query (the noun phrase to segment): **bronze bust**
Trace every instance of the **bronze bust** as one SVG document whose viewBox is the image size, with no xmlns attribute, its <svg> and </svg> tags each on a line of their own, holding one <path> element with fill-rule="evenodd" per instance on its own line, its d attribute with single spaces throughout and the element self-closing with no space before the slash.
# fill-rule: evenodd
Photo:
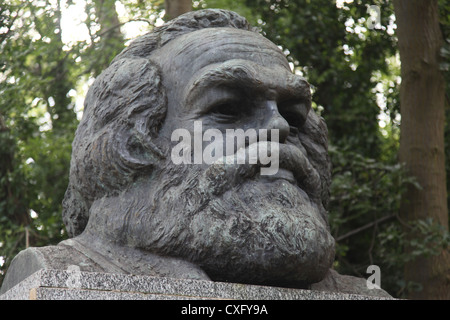
<svg viewBox="0 0 450 320">
<path fill-rule="evenodd" d="M 327 213 L 330 179 L 330 163 L 327 151 L 327 127 L 311 108 L 310 86 L 305 79 L 292 73 L 285 55 L 277 46 L 251 28 L 245 19 L 233 12 L 211 9 L 187 13 L 138 38 L 127 47 L 95 81 L 86 96 L 84 113 L 74 138 L 69 185 L 64 201 L 63 219 L 71 238 L 57 245 L 23 250 L 13 261 L 4 281 L 3 292 L 40 268 L 66 269 L 74 264 L 84 271 L 139 274 L 155 276 L 197 279 L 369 294 L 364 279 L 342 276 L 331 270 L 334 259 L 334 240 L 329 231 Z M 214 133 L 216 142 L 233 130 L 255 134 L 252 139 L 247 135 L 229 148 L 215 149 L 214 162 L 196 161 L 195 150 L 205 151 L 214 142 L 204 137 L 199 141 L 193 141 L 193 137 L 210 129 Z M 261 159 L 248 164 L 230 161 L 237 153 L 263 147 L 266 143 L 276 147 L 276 170 L 270 174 L 262 174 L 267 165 Z M 186 161 L 174 161 L 173 149 L 180 145 L 173 133 L 179 129 L 188 134 L 195 148 L 180 148 Z M 199 133 L 195 123 L 202 125 Z"/>
</svg>

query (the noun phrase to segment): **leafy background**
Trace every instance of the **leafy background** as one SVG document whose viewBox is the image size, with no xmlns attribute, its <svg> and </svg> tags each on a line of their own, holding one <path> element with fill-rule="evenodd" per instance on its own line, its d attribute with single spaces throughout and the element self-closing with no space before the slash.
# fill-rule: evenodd
<svg viewBox="0 0 450 320">
<path fill-rule="evenodd" d="M 325 119 L 329 128 L 330 152 L 333 165 L 333 179 L 331 188 L 330 217 L 331 230 L 337 242 L 335 269 L 345 274 L 367 277 L 366 268 L 373 264 L 380 266 L 382 273 L 382 287 L 395 297 L 405 297 L 410 290 L 420 290 L 421 283 L 407 283 L 402 276 L 405 262 L 417 256 L 433 255 L 450 244 L 449 232 L 428 220 L 421 220 L 412 224 L 401 221 L 398 215 L 401 196 L 409 184 L 421 188 L 413 177 L 409 177 L 397 159 L 400 119 L 399 106 L 400 63 L 395 32 L 395 18 L 392 2 L 387 0 L 360 1 L 296 0 L 201 0 L 192 2 L 194 10 L 205 8 L 220 8 L 233 10 L 243 15 L 264 34 L 284 50 L 295 72 L 306 77 L 313 87 L 313 106 Z M 134 37 L 164 20 L 164 1 L 136 0 L 113 1 L 89 0 L 82 1 L 38 0 L 29 1 L 5 0 L 0 7 L 0 278 L 4 276 L 13 256 L 26 247 L 56 244 L 67 237 L 61 218 L 61 202 L 67 186 L 72 139 L 82 111 L 81 100 L 89 84 L 127 44 Z M 449 1 L 439 0 L 441 30 L 446 40 L 442 52 L 442 69 L 447 81 L 447 106 L 450 94 L 450 9 Z M 85 3 L 79 21 L 87 37 L 70 41 L 64 38 L 64 20 L 79 1 Z M 380 21 L 372 28 L 368 28 L 368 5 L 378 5 Z M 450 128 L 446 126 L 446 140 L 447 178 L 450 172 Z M 423 237 L 412 240 L 406 237 L 404 228 L 418 231 Z M 414 248 L 413 254 L 404 254 L 405 245 Z M 447 120 L 450 113 L 447 107 Z"/>
</svg>

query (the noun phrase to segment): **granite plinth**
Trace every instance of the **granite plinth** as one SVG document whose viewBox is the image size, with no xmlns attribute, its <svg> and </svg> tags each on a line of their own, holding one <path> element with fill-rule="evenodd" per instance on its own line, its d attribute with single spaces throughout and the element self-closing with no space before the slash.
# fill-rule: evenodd
<svg viewBox="0 0 450 320">
<path fill-rule="evenodd" d="M 136 275 L 116 274 L 45 269 L 41 269 L 0 296 L 0 300 L 187 300 L 191 299 L 218 300 L 358 300 L 378 300 L 383 298 L 371 296 L 320 291 L 284 288 L 208 281 L 154 277 Z"/>
</svg>

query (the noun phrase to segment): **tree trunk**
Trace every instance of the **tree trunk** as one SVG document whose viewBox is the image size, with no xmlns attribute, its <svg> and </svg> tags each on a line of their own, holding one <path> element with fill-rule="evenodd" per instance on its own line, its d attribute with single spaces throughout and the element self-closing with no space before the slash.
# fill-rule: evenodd
<svg viewBox="0 0 450 320">
<path fill-rule="evenodd" d="M 190 11 L 192 11 L 192 1 L 190 0 L 165 0 L 165 21 L 168 21 L 177 17 L 180 15 Z"/>
<path fill-rule="evenodd" d="M 107 0 L 95 0 L 97 18 L 99 23 L 101 27 L 100 34 L 105 37 L 112 38 L 117 38 L 123 40 L 123 37 L 120 30 L 120 23 L 117 12 L 115 6 L 115 1 Z"/>
<path fill-rule="evenodd" d="M 54 106 L 49 106 L 48 111 L 52 116 L 52 122 L 53 132 L 60 134 L 66 132 L 70 123 L 75 125 L 76 115 L 73 109 L 67 107 L 71 104 L 71 98 L 67 95 L 70 89 L 74 87 L 69 79 L 68 62 L 66 52 L 63 50 L 64 44 L 62 40 L 62 28 L 61 24 L 62 14 L 60 1 L 57 1 L 57 7 L 54 11 L 55 18 L 53 21 L 55 30 L 60 30 L 55 35 L 53 40 L 54 44 L 54 60 L 56 63 L 54 67 L 50 70 L 46 76 L 53 78 L 46 93 L 47 102 L 49 97 L 53 97 L 54 101 Z"/>
<path fill-rule="evenodd" d="M 400 94 L 401 114 L 401 131 L 399 157 L 400 161 L 405 164 L 410 174 L 416 177 L 422 188 L 421 190 L 411 187 L 403 197 L 400 212 L 401 218 L 407 222 L 419 219 L 433 218 L 433 220 L 448 229 L 448 217 L 444 145 L 445 105 L 445 81 L 439 69 L 439 54 L 443 41 L 438 21 L 438 0 L 394 0 L 397 25 L 398 42 L 401 60 L 401 70 L 402 82 Z M 412 282 L 422 284 L 422 290 L 417 292 L 411 292 L 408 298 L 417 299 L 450 299 L 450 260 L 448 250 L 444 250 L 439 256 L 421 257 L 410 262 L 405 265 L 405 279 L 407 283 Z"/>
<path fill-rule="evenodd" d="M 100 24 L 100 30 L 95 35 L 101 39 L 97 44 L 92 42 L 92 47 L 97 51 L 90 56 L 95 57 L 89 69 L 93 72 L 94 76 L 96 76 L 101 73 L 104 69 L 108 67 L 112 59 L 124 49 L 124 37 L 120 29 L 121 25 L 116 9 L 115 1 L 111 0 L 94 0 L 96 16 L 97 16 L 97 23 Z"/>
</svg>

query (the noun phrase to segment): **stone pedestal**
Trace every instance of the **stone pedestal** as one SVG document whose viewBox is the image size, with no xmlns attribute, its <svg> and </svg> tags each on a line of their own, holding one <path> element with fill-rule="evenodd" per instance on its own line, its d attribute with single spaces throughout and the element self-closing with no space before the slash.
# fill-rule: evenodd
<svg viewBox="0 0 450 320">
<path fill-rule="evenodd" d="M 379 297 L 309 290 L 283 288 L 207 281 L 166 278 L 120 274 L 113 274 L 89 272 L 81 272 L 77 269 L 64 271 L 48 269 L 41 269 L 30 276 L 0 296 L 0 300 L 191 300 L 321 300 L 373 300 L 384 299 Z"/>
</svg>

